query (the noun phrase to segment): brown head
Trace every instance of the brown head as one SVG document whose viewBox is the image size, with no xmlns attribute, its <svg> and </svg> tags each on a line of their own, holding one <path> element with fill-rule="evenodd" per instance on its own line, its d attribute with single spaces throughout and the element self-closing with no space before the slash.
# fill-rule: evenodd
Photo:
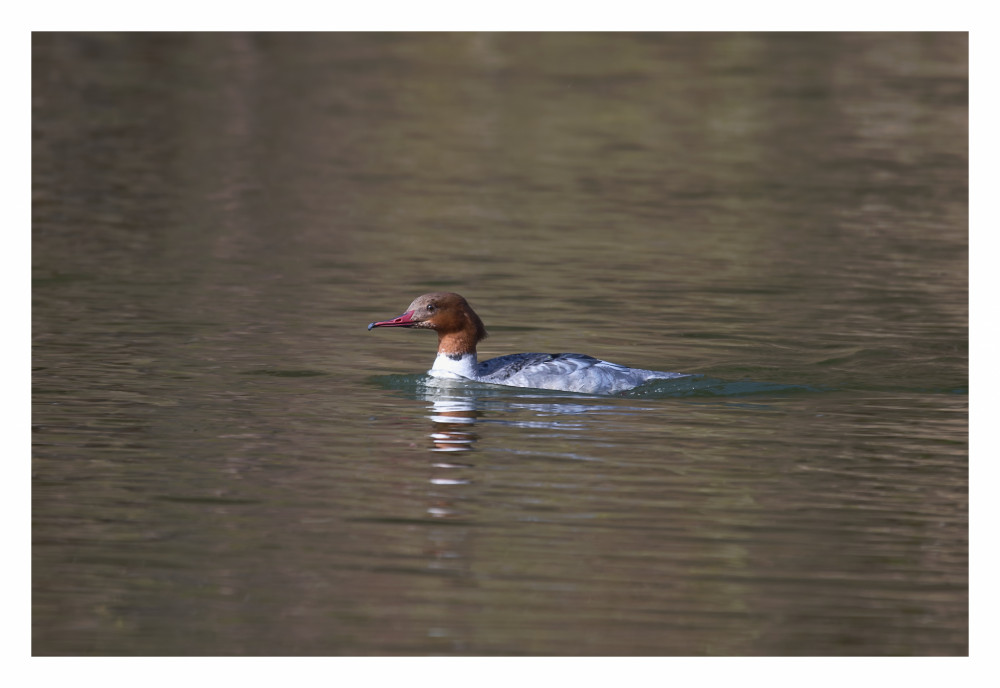
<svg viewBox="0 0 1000 688">
<path fill-rule="evenodd" d="M 391 320 L 369 323 L 368 330 L 378 327 L 403 327 L 429 329 L 437 331 L 439 338 L 438 353 L 453 354 L 474 353 L 478 342 L 487 337 L 487 332 L 482 321 L 460 294 L 448 292 L 435 292 L 422 295 L 414 300 L 403 314 Z"/>
</svg>

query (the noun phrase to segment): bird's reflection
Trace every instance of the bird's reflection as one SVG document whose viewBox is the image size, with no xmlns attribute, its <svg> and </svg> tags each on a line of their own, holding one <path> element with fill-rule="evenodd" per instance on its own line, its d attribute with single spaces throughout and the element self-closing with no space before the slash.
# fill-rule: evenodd
<svg viewBox="0 0 1000 688">
<path fill-rule="evenodd" d="M 460 518 L 467 515 L 457 506 L 463 495 L 452 488 L 471 484 L 470 470 L 474 464 L 459 460 L 457 453 L 472 451 L 480 436 L 475 431 L 475 425 L 481 413 L 478 407 L 476 395 L 469 393 L 467 388 L 445 381 L 434 381 L 438 383 L 423 388 L 423 399 L 430 403 L 428 417 L 432 423 L 429 435 L 431 451 L 437 454 L 449 453 L 453 456 L 446 458 L 437 455 L 432 464 L 434 470 L 429 481 L 433 487 L 433 498 L 427 509 L 427 515 L 437 519 L 451 519 Z"/>
<path fill-rule="evenodd" d="M 477 396 L 469 393 L 463 385 L 446 380 L 433 380 L 433 384 L 426 385 L 423 390 L 423 400 L 430 402 L 428 418 L 432 421 L 432 431 L 429 435 L 431 442 L 431 450 L 435 452 L 467 452 L 472 450 L 479 437 L 473 428 L 481 414 Z M 442 462 L 434 465 L 441 467 L 448 467 L 452 464 Z M 468 464 L 454 464 L 463 467 Z"/>
<path fill-rule="evenodd" d="M 430 436 L 433 452 L 463 452 L 471 450 L 478 437 L 473 428 L 480 413 L 476 407 L 474 398 L 463 398 L 444 397 L 436 399 L 431 399 L 430 416 L 433 426 Z"/>
<path fill-rule="evenodd" d="M 487 386 L 470 386 L 467 381 L 427 378 L 418 387 L 417 397 L 428 403 L 428 418 L 431 422 L 428 447 L 435 455 L 432 465 L 434 469 L 429 482 L 433 487 L 427 513 L 434 518 L 460 518 L 468 516 L 467 510 L 461 510 L 460 505 L 475 496 L 467 489 L 452 489 L 456 486 L 467 486 L 473 484 L 474 466 L 472 454 L 480 437 L 475 426 L 481 423 L 534 430 L 545 429 L 564 437 L 571 437 L 585 427 L 589 419 L 603 413 L 622 413 L 622 404 L 608 404 L 603 398 L 559 395 L 520 390 L 514 395 L 509 388 L 491 388 Z M 574 454 L 575 459 L 586 459 Z M 446 459 L 442 453 L 451 454 Z"/>
</svg>

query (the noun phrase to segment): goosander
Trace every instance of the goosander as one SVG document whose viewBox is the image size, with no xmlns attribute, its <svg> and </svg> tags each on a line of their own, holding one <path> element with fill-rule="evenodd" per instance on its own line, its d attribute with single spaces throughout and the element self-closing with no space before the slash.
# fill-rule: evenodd
<svg viewBox="0 0 1000 688">
<path fill-rule="evenodd" d="M 492 384 L 573 392 L 611 394 L 630 389 L 651 380 L 686 377 L 686 374 L 631 368 L 601 360 L 587 355 L 572 353 L 547 354 L 541 353 L 511 354 L 478 363 L 476 345 L 488 335 L 483 322 L 461 295 L 448 292 L 436 292 L 422 295 L 415 299 L 403 314 L 390 320 L 369 323 L 368 330 L 378 327 L 399 327 L 431 329 L 438 333 L 437 356 L 428 374 L 435 378 L 463 379 Z"/>
</svg>

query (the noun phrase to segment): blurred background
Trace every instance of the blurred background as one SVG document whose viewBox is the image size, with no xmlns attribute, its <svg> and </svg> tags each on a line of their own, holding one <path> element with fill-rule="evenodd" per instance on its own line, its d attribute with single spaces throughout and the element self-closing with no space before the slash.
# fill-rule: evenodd
<svg viewBox="0 0 1000 688">
<path fill-rule="evenodd" d="M 33 654 L 40 655 L 453 655 L 962 655 L 967 653 L 968 259 L 968 49 L 967 34 L 513 33 L 98 34 L 34 33 L 32 69 L 32 539 Z M 695 373 L 699 378 L 606 398 L 467 385 L 441 391 L 426 384 L 436 342 L 426 331 L 366 330 L 367 322 L 395 317 L 419 294 L 442 289 L 465 295 L 491 331 L 480 358 L 525 351 L 576 351 L 637 367 Z"/>
</svg>

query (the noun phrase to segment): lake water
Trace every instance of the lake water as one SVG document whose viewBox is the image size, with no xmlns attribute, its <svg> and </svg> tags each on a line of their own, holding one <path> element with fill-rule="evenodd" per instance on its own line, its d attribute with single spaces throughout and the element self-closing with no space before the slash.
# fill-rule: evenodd
<svg viewBox="0 0 1000 688">
<path fill-rule="evenodd" d="M 39 655 L 962 655 L 968 654 L 968 47 L 966 34 L 55 34 L 33 34 L 32 245 L 32 651 Z M 442 289 L 467 296 L 490 330 L 481 357 L 526 351 L 575 351 L 638 367 L 699 374 L 611 397 L 428 382 L 436 339 L 427 331 L 366 330 L 366 323 L 399 315 L 416 295 Z"/>
</svg>

